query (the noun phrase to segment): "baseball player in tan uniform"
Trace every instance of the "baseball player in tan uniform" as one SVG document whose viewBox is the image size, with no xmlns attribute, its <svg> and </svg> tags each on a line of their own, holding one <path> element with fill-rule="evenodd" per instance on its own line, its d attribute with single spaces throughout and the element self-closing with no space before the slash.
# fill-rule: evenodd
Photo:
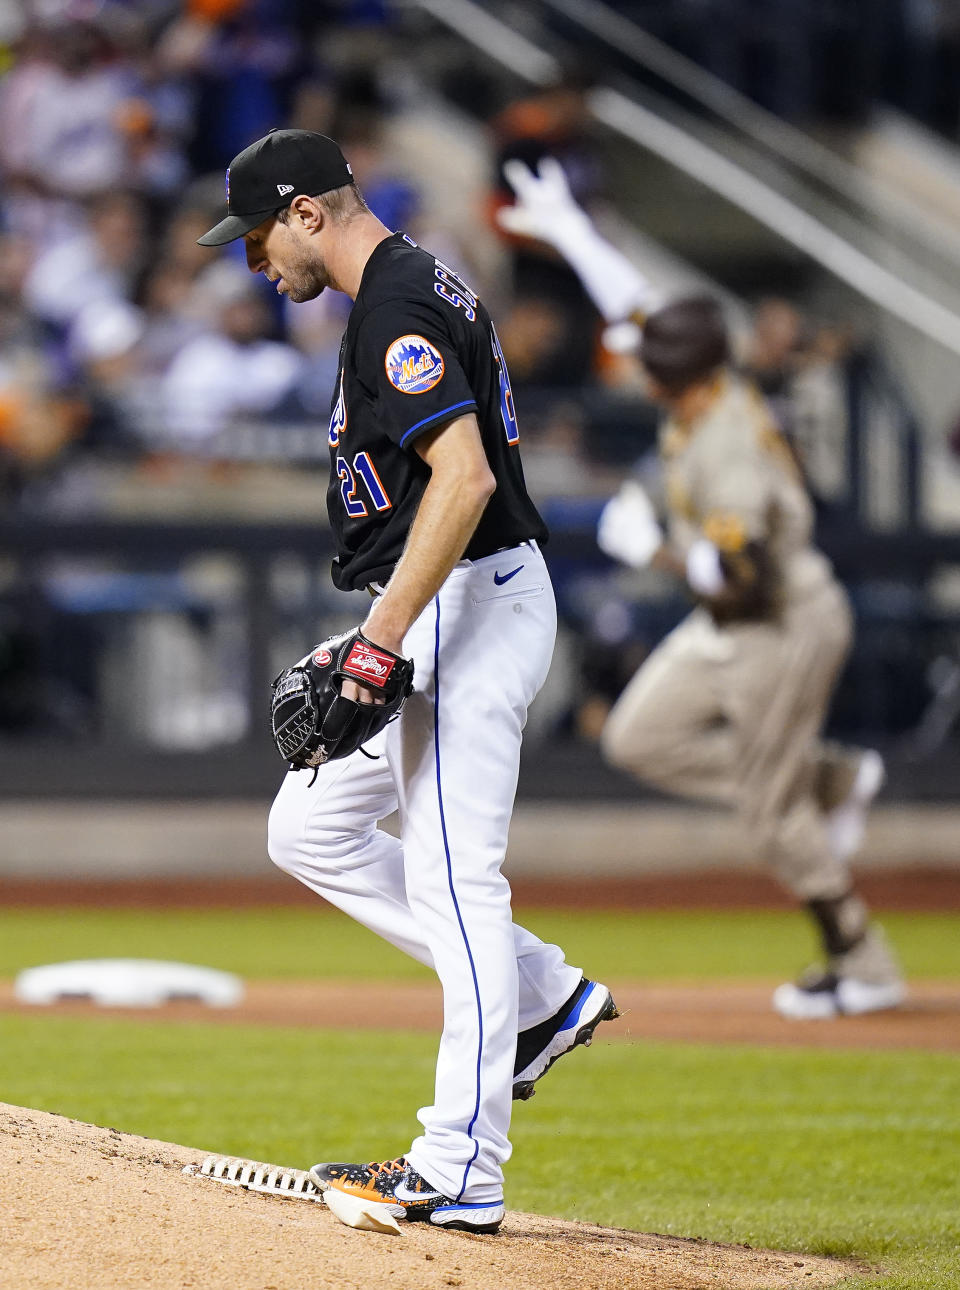
<svg viewBox="0 0 960 1290">
<path fill-rule="evenodd" d="M 708 297 L 691 297 L 653 310 L 643 324 L 639 355 L 650 395 L 668 411 L 660 436 L 667 514 L 666 534 L 640 485 L 630 480 L 603 510 L 597 540 L 606 553 L 636 568 L 652 564 L 683 577 L 698 604 L 645 661 L 610 713 L 601 741 L 606 758 L 646 782 L 685 797 L 731 805 L 741 813 L 757 846 L 784 886 L 808 909 L 820 933 L 827 963 L 775 991 L 774 1007 L 788 1017 L 811 1018 L 873 1011 L 898 1005 L 906 993 L 895 960 L 850 881 L 849 860 L 862 841 L 866 809 L 882 783 L 883 765 L 876 752 L 830 746 L 819 738 L 832 693 L 852 640 L 850 606 L 825 557 L 811 545 L 813 511 L 795 460 L 760 395 L 730 370 L 726 328 L 720 307 Z M 529 200 L 528 171 L 518 187 L 520 211 L 537 205 Z M 568 236 L 562 249 L 574 265 L 582 252 Z M 556 221 L 557 175 L 547 172 L 554 191 L 553 217 Z"/>
</svg>

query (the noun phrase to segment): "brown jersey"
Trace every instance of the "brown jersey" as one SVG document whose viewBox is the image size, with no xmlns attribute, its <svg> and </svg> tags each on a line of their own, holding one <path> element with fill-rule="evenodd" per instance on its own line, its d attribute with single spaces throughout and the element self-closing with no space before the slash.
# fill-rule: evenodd
<svg viewBox="0 0 960 1290">
<path fill-rule="evenodd" d="M 660 437 L 671 544 L 682 557 L 696 538 L 706 536 L 725 554 L 732 557 L 754 542 L 763 546 L 775 591 L 775 603 L 782 606 L 816 593 L 833 579 L 829 561 L 812 546 L 813 509 L 792 452 L 777 427 L 766 403 L 752 386 L 727 373 L 720 378 L 717 396 L 705 414 L 687 425 L 670 417 L 662 428 Z"/>
</svg>

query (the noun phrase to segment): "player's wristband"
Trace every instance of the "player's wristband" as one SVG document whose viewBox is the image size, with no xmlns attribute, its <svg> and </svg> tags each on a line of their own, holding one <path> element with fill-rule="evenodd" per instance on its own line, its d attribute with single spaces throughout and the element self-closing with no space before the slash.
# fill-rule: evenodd
<svg viewBox="0 0 960 1290">
<path fill-rule="evenodd" d="M 639 350 L 642 337 L 642 330 L 638 323 L 629 320 L 609 325 L 605 328 L 601 337 L 602 345 L 609 353 L 618 355 L 629 354 L 636 354 Z"/>
</svg>

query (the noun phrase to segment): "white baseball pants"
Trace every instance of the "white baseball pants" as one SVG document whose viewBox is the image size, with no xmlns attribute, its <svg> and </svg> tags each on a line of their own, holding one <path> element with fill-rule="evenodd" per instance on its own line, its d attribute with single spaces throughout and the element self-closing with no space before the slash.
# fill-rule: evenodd
<svg viewBox="0 0 960 1290">
<path fill-rule="evenodd" d="M 415 660 L 415 688 L 400 717 L 367 747 L 380 758 L 373 762 L 359 753 L 321 767 L 312 788 L 308 771 L 287 774 L 269 817 L 269 852 L 273 861 L 346 913 L 416 959 L 435 968 L 443 988 L 444 1022 L 438 1057 L 434 1103 L 418 1112 L 424 1131 L 406 1154 L 416 1170 L 447 1196 L 476 1204 L 502 1198 L 503 1164 L 510 1156 L 509 1130 L 516 1034 L 550 1017 L 575 990 L 581 972 L 567 964 L 559 947 L 545 944 L 512 921 L 510 886 L 501 872 L 518 775 L 522 731 L 528 707 L 547 675 L 556 632 L 556 610 L 548 572 L 536 545 L 524 544 L 474 562 L 461 561 L 405 638 L 404 652 Z M 396 809 L 399 814 L 399 841 L 376 826 Z"/>
</svg>

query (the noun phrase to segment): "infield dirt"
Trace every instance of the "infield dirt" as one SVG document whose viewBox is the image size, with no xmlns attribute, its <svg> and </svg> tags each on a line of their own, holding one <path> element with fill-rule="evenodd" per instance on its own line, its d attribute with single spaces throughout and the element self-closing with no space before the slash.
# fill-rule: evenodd
<svg viewBox="0 0 960 1290">
<path fill-rule="evenodd" d="M 623 1015 L 615 1024 L 603 1026 L 601 1039 L 608 1042 L 634 1042 L 648 1038 L 703 1043 L 744 1043 L 841 1049 L 919 1049 L 960 1052 L 960 988 L 955 981 L 913 983 L 907 1003 L 899 1009 L 864 1016 L 809 1022 L 787 1021 L 773 1013 L 770 1001 L 775 982 L 645 983 L 608 981 Z M 86 1000 L 74 999 L 41 1008 L 44 1015 L 105 1016 L 139 1017 L 152 1022 L 313 1026 L 441 1031 L 443 1001 L 437 984 L 330 981 L 247 981 L 245 998 L 237 1007 L 218 1009 L 186 1001 L 148 1009 L 100 1008 Z M 0 1010 L 36 1014 L 38 1008 L 17 1002 L 12 981 L 0 981 Z"/>
<path fill-rule="evenodd" d="M 317 1202 L 263 1196 L 181 1173 L 185 1165 L 200 1162 L 209 1152 L 146 1139 L 40 1112 L 0 1103 L 0 1177 L 3 1181 L 0 1215 L 0 1284 L 7 1290 L 179 1290 L 190 1287 L 218 1290 L 279 1290 L 307 1286 L 314 1290 L 369 1290 L 370 1285 L 405 1290 L 442 1290 L 453 1285 L 469 1290 L 623 1290 L 717 1290 L 778 1290 L 789 1287 L 825 1288 L 867 1268 L 847 1262 L 612 1229 L 511 1212 L 497 1237 L 440 1232 L 420 1224 L 404 1225 L 401 1236 L 372 1234 L 345 1228 Z"/>
</svg>

